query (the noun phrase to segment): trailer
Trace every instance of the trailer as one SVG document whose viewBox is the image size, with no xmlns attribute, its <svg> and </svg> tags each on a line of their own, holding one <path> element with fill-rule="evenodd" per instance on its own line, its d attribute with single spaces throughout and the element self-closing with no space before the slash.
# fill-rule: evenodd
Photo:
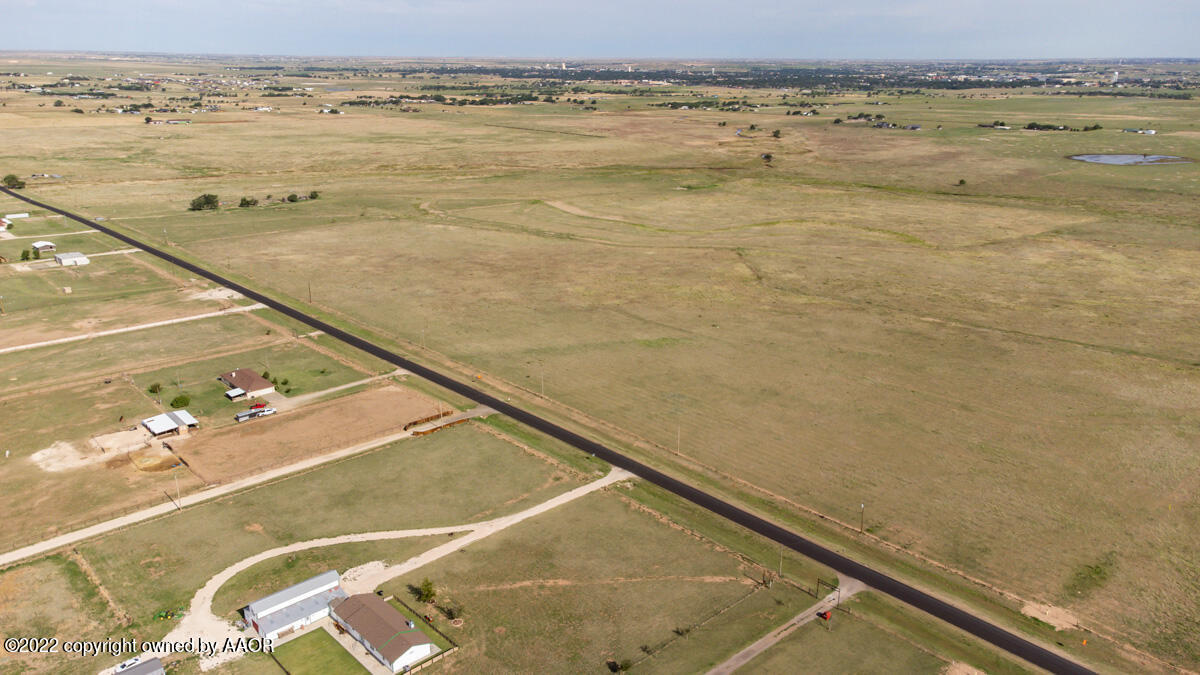
<svg viewBox="0 0 1200 675">
<path fill-rule="evenodd" d="M 239 412 L 235 414 L 235 419 L 238 423 L 259 417 L 263 417 L 275 414 L 277 410 L 273 408 L 262 408 L 260 409 L 253 409 Z"/>
</svg>

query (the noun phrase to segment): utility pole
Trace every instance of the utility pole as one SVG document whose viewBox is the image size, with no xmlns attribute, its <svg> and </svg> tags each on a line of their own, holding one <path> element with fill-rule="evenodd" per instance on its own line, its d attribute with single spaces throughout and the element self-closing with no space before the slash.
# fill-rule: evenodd
<svg viewBox="0 0 1200 675">
<path fill-rule="evenodd" d="M 5 296 L 0 295 L 0 315 L 4 315 L 5 311 L 3 305 L 3 297 Z"/>
<path fill-rule="evenodd" d="M 860 503 L 860 534 L 864 533 L 865 515 L 865 503 Z"/>
<path fill-rule="evenodd" d="M 308 283 L 308 301 L 310 305 L 312 302 L 312 291 L 311 280 L 309 280 Z"/>
<path fill-rule="evenodd" d="M 541 395 L 544 399 L 545 395 L 545 375 L 544 362 L 540 364 L 541 366 Z"/>
</svg>

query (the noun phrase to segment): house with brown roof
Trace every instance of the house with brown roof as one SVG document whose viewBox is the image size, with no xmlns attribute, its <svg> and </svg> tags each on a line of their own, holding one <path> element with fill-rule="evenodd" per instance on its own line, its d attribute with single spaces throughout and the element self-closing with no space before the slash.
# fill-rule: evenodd
<svg viewBox="0 0 1200 675">
<path fill-rule="evenodd" d="M 249 369 L 243 368 L 219 375 L 219 380 L 231 389 L 225 394 L 232 399 L 244 395 L 252 398 L 266 395 L 274 391 L 274 385 L 259 374 Z"/>
<path fill-rule="evenodd" d="M 394 673 L 399 672 L 438 652 L 439 648 L 411 621 L 376 594 L 359 594 L 333 601 L 330 605 L 330 615 L 337 624 L 364 646 L 366 650 Z"/>
</svg>

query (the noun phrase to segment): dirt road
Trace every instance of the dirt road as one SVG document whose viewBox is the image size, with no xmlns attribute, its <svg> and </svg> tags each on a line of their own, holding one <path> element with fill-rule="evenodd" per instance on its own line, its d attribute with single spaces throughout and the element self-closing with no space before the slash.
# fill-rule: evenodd
<svg viewBox="0 0 1200 675">
<path fill-rule="evenodd" d="M 557 496 L 518 513 L 479 523 L 453 526 L 354 534 L 310 540 L 268 550 L 242 560 L 216 574 L 194 595 L 187 612 L 177 626 L 165 637 L 164 641 L 183 641 L 199 638 L 210 642 L 245 637 L 227 621 L 212 614 L 212 601 L 221 587 L 240 572 L 258 563 L 275 557 L 309 549 L 334 545 L 466 532 L 466 536 L 461 536 L 397 565 L 389 566 L 377 561 L 348 570 L 342 577 L 343 588 L 350 594 L 370 592 L 386 581 L 430 563 L 504 529 L 619 481 L 632 478 L 632 474 L 614 467 L 606 476 Z M 240 656 L 239 652 L 224 652 L 201 659 L 201 669 L 206 670 Z M 166 652 L 142 654 L 143 658 L 167 656 Z"/>
<path fill-rule="evenodd" d="M 839 588 L 774 631 L 748 646 L 719 665 L 708 671 L 707 675 L 729 675 L 789 635 L 799 627 L 815 619 L 817 613 L 833 609 L 839 602 L 844 601 L 855 594 L 869 588 L 856 579 L 839 576 Z"/>
</svg>

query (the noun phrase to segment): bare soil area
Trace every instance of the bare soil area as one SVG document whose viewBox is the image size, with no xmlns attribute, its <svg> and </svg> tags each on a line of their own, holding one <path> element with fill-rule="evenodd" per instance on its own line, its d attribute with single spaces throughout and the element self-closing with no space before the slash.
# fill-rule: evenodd
<svg viewBox="0 0 1200 675">
<path fill-rule="evenodd" d="M 434 413 L 437 409 L 436 403 L 414 391 L 394 386 L 387 386 L 304 408 L 298 411 L 250 421 L 208 434 L 201 433 L 192 438 L 171 443 L 176 452 L 199 477 L 211 484 L 256 471 L 296 461 L 341 447 L 349 446 L 402 430 L 408 422 Z"/>
</svg>

